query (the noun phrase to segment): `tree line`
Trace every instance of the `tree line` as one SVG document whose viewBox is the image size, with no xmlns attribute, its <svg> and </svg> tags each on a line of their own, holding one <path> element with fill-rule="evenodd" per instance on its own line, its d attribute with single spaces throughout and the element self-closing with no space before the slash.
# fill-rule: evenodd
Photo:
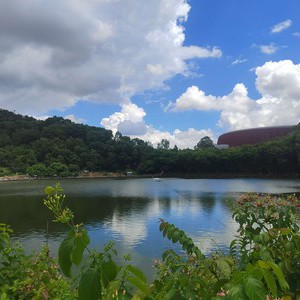
<svg viewBox="0 0 300 300">
<path fill-rule="evenodd" d="M 44 121 L 35 119 L 31 117 L 19 115 L 5 110 L 0 110 L 0 177 L 12 173 L 27 173 L 32 176 L 72 176 L 83 170 L 94 171 L 124 172 L 132 171 L 138 174 L 164 174 L 168 175 L 183 174 L 245 173 L 256 174 L 295 174 L 300 172 L 300 126 L 298 125 L 293 133 L 283 138 L 265 143 L 225 149 L 216 149 L 208 136 L 204 138 L 192 149 L 179 150 L 176 146 L 171 150 L 168 140 L 162 140 L 155 149 L 151 144 L 137 138 L 132 139 L 118 132 L 114 135 L 111 130 L 107 130 L 103 128 L 74 123 L 69 120 L 58 117 L 51 117 Z"/>
</svg>

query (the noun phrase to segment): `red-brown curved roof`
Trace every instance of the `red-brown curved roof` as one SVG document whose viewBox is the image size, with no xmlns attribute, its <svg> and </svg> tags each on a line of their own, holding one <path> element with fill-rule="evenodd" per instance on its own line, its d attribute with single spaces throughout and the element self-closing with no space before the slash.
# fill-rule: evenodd
<svg viewBox="0 0 300 300">
<path fill-rule="evenodd" d="M 218 139 L 217 145 L 228 145 L 231 147 L 240 146 L 250 144 L 256 144 L 264 142 L 284 136 L 289 134 L 293 130 L 295 126 L 276 126 L 274 127 L 266 127 L 247 129 L 229 132 L 221 135 Z"/>
</svg>

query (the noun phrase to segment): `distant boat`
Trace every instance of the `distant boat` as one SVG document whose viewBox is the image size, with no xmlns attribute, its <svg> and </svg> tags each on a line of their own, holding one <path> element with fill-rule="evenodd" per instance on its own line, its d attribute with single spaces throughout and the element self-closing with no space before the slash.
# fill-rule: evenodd
<svg viewBox="0 0 300 300">
<path fill-rule="evenodd" d="M 161 179 L 157 177 L 153 177 L 152 175 L 154 181 L 161 182 Z"/>
</svg>

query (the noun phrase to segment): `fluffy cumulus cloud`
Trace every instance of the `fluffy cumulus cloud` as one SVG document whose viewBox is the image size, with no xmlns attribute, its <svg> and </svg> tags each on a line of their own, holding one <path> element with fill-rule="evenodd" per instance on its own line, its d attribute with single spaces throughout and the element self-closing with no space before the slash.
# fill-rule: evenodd
<svg viewBox="0 0 300 300">
<path fill-rule="evenodd" d="M 0 107 L 36 115 L 44 113 L 51 109 L 64 109 L 73 105 L 80 100 L 112 103 L 122 103 L 137 93 L 150 89 L 163 87 L 164 81 L 177 74 L 186 74 L 188 70 L 188 60 L 194 58 L 221 57 L 221 51 L 215 47 L 207 48 L 192 46 L 184 46 L 185 37 L 183 24 L 187 19 L 190 8 L 186 0 L 156 0 L 148 1 L 132 0 L 125 3 L 120 0 L 83 1 L 79 0 L 62 1 L 58 0 L 33 0 L 21 1 L 1 0 L 0 5 Z"/>
<path fill-rule="evenodd" d="M 156 129 L 151 125 L 147 124 L 144 119 L 146 112 L 140 107 L 130 102 L 121 105 L 121 110 L 111 115 L 107 118 L 102 118 L 101 125 L 108 129 L 112 130 L 115 134 L 118 131 L 127 136 L 134 138 L 139 138 L 149 142 L 154 146 L 161 142 L 162 139 L 166 139 L 170 142 L 170 146 L 174 148 L 175 144 L 179 149 L 192 148 L 205 136 L 209 136 L 214 139 L 213 131 L 209 130 L 197 130 L 193 128 L 183 131 L 176 129 L 172 132 L 164 131 Z"/>
<path fill-rule="evenodd" d="M 271 33 L 278 33 L 282 31 L 287 29 L 288 28 L 292 25 L 292 21 L 289 19 L 286 20 L 281 22 L 275 25 L 271 28 Z"/>
<path fill-rule="evenodd" d="M 289 60 L 274 62 L 268 62 L 261 66 L 256 68 L 256 86 L 258 91 L 262 97 L 258 99 L 250 99 L 247 89 L 243 83 L 236 84 L 231 93 L 221 97 L 206 94 L 196 86 L 189 87 L 174 103 L 170 103 L 167 109 L 176 112 L 188 110 L 216 110 L 220 112 L 220 117 L 218 122 L 219 126 L 228 130 L 233 130 L 245 128 L 268 126 L 297 124 L 300 120 L 300 64 L 295 64 Z"/>
<path fill-rule="evenodd" d="M 101 125 L 108 129 L 112 130 L 115 134 L 118 130 L 124 135 L 130 136 L 137 135 L 143 135 L 146 131 L 146 125 L 144 121 L 144 118 L 146 114 L 143 108 L 141 108 L 130 102 L 128 102 L 121 105 L 121 111 L 113 114 L 107 118 L 102 118 Z"/>
</svg>

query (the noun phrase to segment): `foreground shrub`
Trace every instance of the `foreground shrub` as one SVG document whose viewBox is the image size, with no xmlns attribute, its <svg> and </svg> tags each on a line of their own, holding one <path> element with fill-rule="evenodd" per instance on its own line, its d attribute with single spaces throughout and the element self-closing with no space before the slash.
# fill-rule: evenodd
<svg viewBox="0 0 300 300">
<path fill-rule="evenodd" d="M 219 297 L 223 299 L 265 299 L 269 297 L 284 297 L 288 299 L 300 294 L 300 240 L 297 209 L 300 203 L 298 198 L 294 195 L 278 197 L 268 195 L 246 194 L 239 199 L 233 209 L 233 217 L 240 226 L 238 230 L 236 239 L 230 244 L 230 254 L 218 253 L 205 257 L 191 239 L 186 236 L 184 232 L 173 225 L 161 220 L 160 229 L 165 237 L 169 239 L 174 243 L 179 243 L 186 252 L 186 256 L 180 256 L 171 250 L 164 253 L 162 262 L 157 262 L 158 276 L 154 283 L 155 290 L 162 298 L 207 299 L 213 299 Z"/>
<path fill-rule="evenodd" d="M 12 243 L 10 236 L 13 233 L 10 227 L 4 224 L 0 224 L 0 300 L 13 299 L 74 299 L 75 297 L 76 291 L 71 289 L 70 281 L 65 278 L 62 274 L 56 261 L 49 256 L 49 250 L 45 245 L 42 249 L 40 253 L 31 255 L 25 255 L 24 249 L 20 245 Z"/>
</svg>

